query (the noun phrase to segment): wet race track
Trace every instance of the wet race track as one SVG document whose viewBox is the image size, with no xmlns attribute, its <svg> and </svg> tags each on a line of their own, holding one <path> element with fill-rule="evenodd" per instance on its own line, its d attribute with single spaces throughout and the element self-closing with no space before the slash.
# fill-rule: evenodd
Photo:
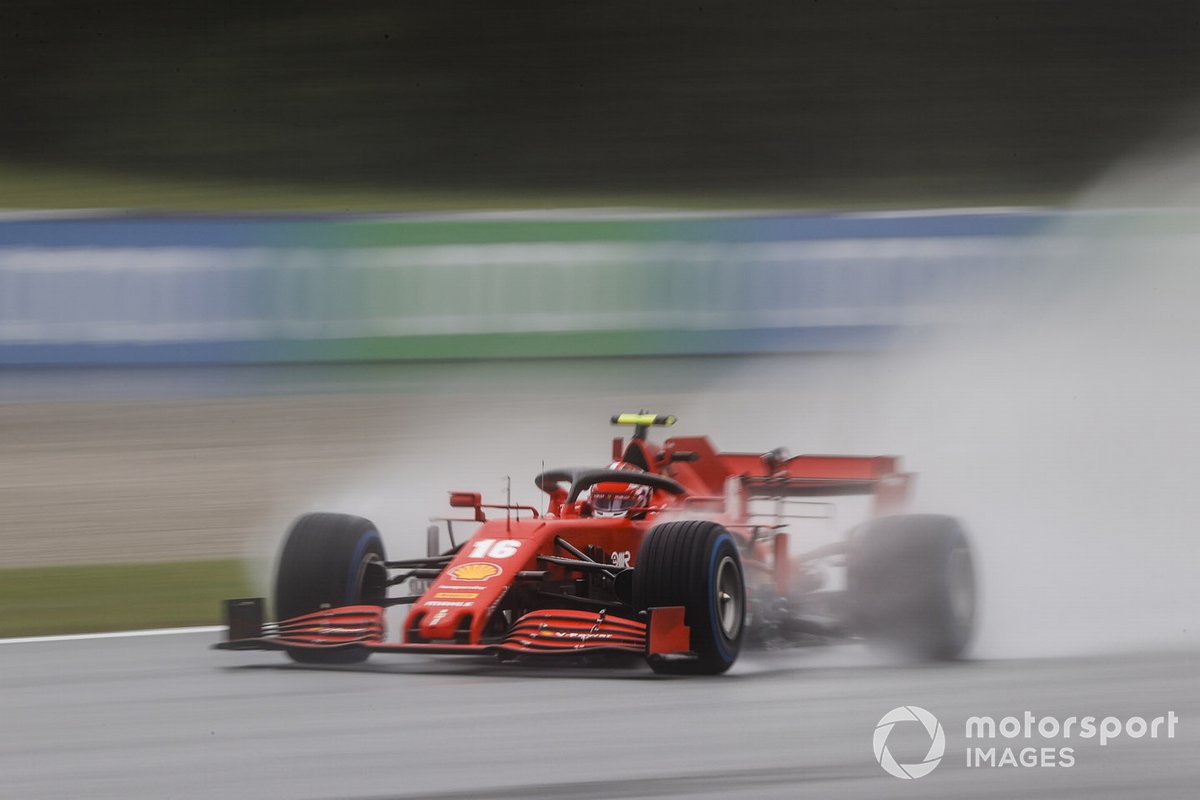
<svg viewBox="0 0 1200 800">
<path fill-rule="evenodd" d="M 724 677 L 701 679 L 663 678 L 640 665 L 616 669 L 501 666 L 487 660 L 379 657 L 355 669 L 292 666 L 280 654 L 219 652 L 207 649 L 219 634 L 206 631 L 182 635 L 0 644 L 0 764 L 5 796 L 25 798 L 461 798 L 912 797 L 1187 797 L 1200 779 L 1195 720 L 1200 719 L 1200 680 L 1196 653 L 1017 661 L 976 661 L 929 667 L 888 665 L 855 645 L 749 656 Z M 1074 745 L 1074 767 L 966 767 L 964 724 L 969 715 L 1020 716 L 1027 708 L 1044 715 L 1154 716 L 1172 711 L 1181 719 L 1174 738 L 1117 738 L 1101 747 L 1096 740 L 989 742 L 1001 745 Z M 946 754 L 937 769 L 920 780 L 898 780 L 883 772 L 872 754 L 873 730 L 885 711 L 910 703 L 934 712 L 946 730 Z M 888 745 L 899 761 L 919 761 L 930 741 L 897 728 Z"/>
</svg>

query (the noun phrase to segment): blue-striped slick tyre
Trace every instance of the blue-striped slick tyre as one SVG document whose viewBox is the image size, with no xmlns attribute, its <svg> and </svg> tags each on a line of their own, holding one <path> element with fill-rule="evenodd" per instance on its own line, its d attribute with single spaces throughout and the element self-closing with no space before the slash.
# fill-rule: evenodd
<svg viewBox="0 0 1200 800">
<path fill-rule="evenodd" d="M 719 524 L 704 520 L 667 522 L 655 526 L 645 535 L 636 559 L 633 580 L 633 602 L 638 610 L 668 606 L 684 606 L 685 620 L 691 631 L 691 647 L 696 659 L 653 658 L 648 661 L 656 672 L 674 674 L 717 674 L 726 671 L 737 659 L 744 637 L 746 597 L 742 565 L 733 536 Z"/>
<path fill-rule="evenodd" d="M 293 525 L 284 542 L 279 559 L 275 583 L 274 606 L 277 620 L 283 620 L 324 609 L 357 604 L 382 604 L 386 591 L 386 574 L 383 542 L 375 525 L 367 519 L 350 515 L 327 513 L 311 513 L 300 517 Z M 292 648 L 286 651 L 293 660 L 302 663 L 345 664 L 363 662 L 371 653 L 365 648 L 331 650 Z"/>
</svg>

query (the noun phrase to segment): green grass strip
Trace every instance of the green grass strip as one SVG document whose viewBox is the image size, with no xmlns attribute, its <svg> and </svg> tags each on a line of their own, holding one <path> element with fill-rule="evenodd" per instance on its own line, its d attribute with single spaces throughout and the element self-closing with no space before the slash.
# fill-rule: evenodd
<svg viewBox="0 0 1200 800">
<path fill-rule="evenodd" d="M 0 637 L 60 634 L 215 624 L 220 623 L 222 599 L 256 595 L 244 563 L 234 560 L 159 563 L 56 566 L 0 570 Z"/>
</svg>

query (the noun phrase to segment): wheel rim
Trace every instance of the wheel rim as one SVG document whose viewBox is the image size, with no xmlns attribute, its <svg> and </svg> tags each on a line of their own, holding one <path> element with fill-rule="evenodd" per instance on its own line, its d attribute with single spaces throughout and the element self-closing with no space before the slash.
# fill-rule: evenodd
<svg viewBox="0 0 1200 800">
<path fill-rule="evenodd" d="M 737 638 L 742 625 L 744 604 L 743 589 L 739 568 L 735 559 L 726 555 L 719 563 L 716 574 L 716 612 L 721 631 L 725 638 L 732 641 Z"/>
<path fill-rule="evenodd" d="M 974 612 L 974 575 L 969 553 L 965 547 L 957 547 L 951 552 L 948 566 L 947 585 L 951 615 L 956 625 L 961 627 L 971 624 Z"/>
</svg>

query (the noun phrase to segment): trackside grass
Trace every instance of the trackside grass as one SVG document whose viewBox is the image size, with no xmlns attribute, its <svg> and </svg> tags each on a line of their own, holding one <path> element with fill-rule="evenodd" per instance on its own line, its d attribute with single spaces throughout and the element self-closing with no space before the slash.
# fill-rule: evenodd
<svg viewBox="0 0 1200 800">
<path fill-rule="evenodd" d="M 159 563 L 36 567 L 0 570 L 0 637 L 27 636 L 215 624 L 220 623 L 220 602 L 226 598 L 256 594 L 242 562 L 234 560 Z"/>
</svg>

